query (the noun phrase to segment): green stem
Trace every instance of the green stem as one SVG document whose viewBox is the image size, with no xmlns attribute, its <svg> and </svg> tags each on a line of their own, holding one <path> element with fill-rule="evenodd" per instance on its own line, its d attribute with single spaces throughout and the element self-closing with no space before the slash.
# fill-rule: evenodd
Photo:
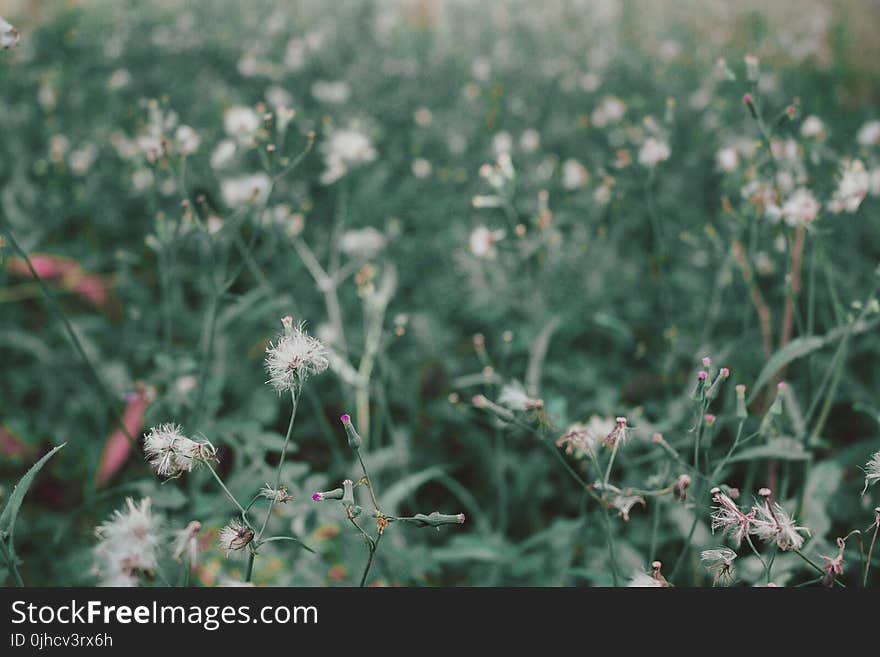
<svg viewBox="0 0 880 657">
<path fill-rule="evenodd" d="M 289 424 L 283 445 L 276 474 L 275 483 L 273 490 L 278 490 L 279 487 L 287 450 L 291 437 L 297 410 L 298 402 L 298 396 L 295 390 L 291 390 L 292 408 Z M 258 543 L 263 535 L 275 504 L 275 499 L 273 495 L 270 501 L 266 514 L 259 532 L 256 537 Z"/>
</svg>

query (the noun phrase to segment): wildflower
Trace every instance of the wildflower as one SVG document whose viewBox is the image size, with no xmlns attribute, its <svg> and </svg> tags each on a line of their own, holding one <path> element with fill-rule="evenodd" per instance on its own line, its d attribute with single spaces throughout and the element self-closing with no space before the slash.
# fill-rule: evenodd
<svg viewBox="0 0 880 657">
<path fill-rule="evenodd" d="M 748 417 L 748 412 L 746 406 L 746 398 L 745 400 L 746 386 L 743 384 L 739 384 L 735 386 L 736 396 L 736 416 L 741 419 L 744 419 Z"/>
<path fill-rule="evenodd" d="M 665 142 L 654 137 L 650 137 L 645 140 L 640 150 L 638 158 L 640 164 L 649 168 L 653 168 L 658 164 L 669 159 L 671 152 L 669 145 Z"/>
<path fill-rule="evenodd" d="M 182 557 L 186 554 L 186 563 L 191 566 L 197 563 L 198 559 L 198 545 L 197 536 L 202 527 L 201 523 L 197 521 L 191 521 L 185 528 L 176 532 L 174 543 L 174 551 L 173 556 L 178 562 L 182 562 Z"/>
<path fill-rule="evenodd" d="M 262 202 L 267 198 L 271 185 L 271 180 L 267 174 L 261 172 L 254 174 L 221 180 L 221 195 L 226 205 L 230 207 L 237 207 L 252 203 Z"/>
<path fill-rule="evenodd" d="M 199 443 L 183 435 L 181 426 L 169 423 L 151 428 L 144 441 L 144 449 L 145 455 L 158 475 L 168 477 L 174 477 L 192 470 L 194 465 L 200 460 L 207 461 L 216 460 L 216 450 L 207 442 Z"/>
<path fill-rule="evenodd" d="M 329 367 L 328 351 L 320 341 L 304 333 L 304 322 L 293 327 L 291 319 L 285 323 L 285 333 L 267 347 L 266 351 L 265 366 L 269 376 L 268 382 L 280 393 L 286 391 L 297 391 L 310 376 L 324 372 Z"/>
<path fill-rule="evenodd" d="M 386 244 L 386 238 L 381 232 L 372 227 L 366 227 L 362 229 L 346 231 L 340 239 L 339 247 L 342 252 L 350 256 L 354 256 L 366 259 L 372 259 L 382 251 Z"/>
<path fill-rule="evenodd" d="M 826 586 L 832 587 L 837 576 L 842 575 L 843 571 L 843 566 L 845 546 L 845 540 L 839 537 L 835 540 L 838 546 L 838 553 L 834 558 L 823 555 L 819 556 L 827 562 L 822 568 L 826 572 L 822 582 Z"/>
<path fill-rule="evenodd" d="M 590 118 L 591 123 L 595 126 L 601 128 L 608 124 L 617 122 L 624 117 L 627 108 L 626 104 L 618 98 L 613 96 L 606 96 L 592 112 Z"/>
<path fill-rule="evenodd" d="M 494 135 L 491 142 L 491 146 L 493 153 L 496 157 L 503 155 L 509 155 L 513 147 L 513 138 L 508 131 L 500 131 Z"/>
<path fill-rule="evenodd" d="M 603 442 L 606 446 L 611 447 L 618 445 L 624 445 L 628 437 L 627 421 L 626 417 L 620 417 L 615 418 L 615 426 L 613 430 L 604 437 Z"/>
<path fill-rule="evenodd" d="M 4 19 L 0 16 L 0 49 L 10 49 L 15 47 L 18 43 L 20 39 L 20 32 Z"/>
<path fill-rule="evenodd" d="M 575 159 L 569 158 L 564 161 L 562 167 L 562 185 L 565 190 L 574 190 L 586 186 L 590 180 L 590 176 L 588 171 L 584 165 Z"/>
<path fill-rule="evenodd" d="M 362 444 L 362 440 L 353 424 L 352 424 L 350 416 L 348 414 L 344 414 L 339 418 L 343 424 L 347 436 L 349 447 L 354 450 L 358 450 Z"/>
<path fill-rule="evenodd" d="M 254 531 L 249 527 L 241 522 L 237 519 L 232 519 L 229 524 L 223 527 L 218 534 L 218 541 L 221 549 L 225 552 L 227 557 L 234 551 L 240 550 L 247 546 L 254 539 Z"/>
<path fill-rule="evenodd" d="M 259 495 L 270 500 L 274 501 L 274 503 L 285 504 L 294 499 L 292 495 L 289 494 L 286 486 L 282 485 L 277 488 L 273 488 L 267 483 L 264 487 L 259 490 Z"/>
<path fill-rule="evenodd" d="M 876 120 L 872 120 L 862 125 L 857 135 L 857 141 L 860 145 L 867 146 L 880 144 L 880 121 Z"/>
<path fill-rule="evenodd" d="M 230 139 L 224 139 L 219 142 L 212 152 L 210 159 L 210 164 L 213 169 L 221 169 L 230 163 L 237 149 L 235 142 Z"/>
<path fill-rule="evenodd" d="M 137 586 L 139 574 L 152 575 L 158 567 L 158 554 L 160 542 L 160 520 L 152 514 L 150 498 L 143 498 L 137 505 L 132 498 L 126 498 L 126 508 L 114 511 L 111 518 L 95 528 L 95 534 L 99 540 L 94 549 L 96 564 L 94 571 L 102 586 Z"/>
<path fill-rule="evenodd" d="M 735 148 L 723 148 L 717 152 L 715 158 L 717 167 L 725 172 L 730 173 L 737 169 L 739 162 L 739 154 Z"/>
<path fill-rule="evenodd" d="M 530 153 L 537 151 L 540 146 L 541 140 L 540 134 L 536 129 L 529 128 L 524 130 L 520 137 L 520 146 L 523 151 Z"/>
<path fill-rule="evenodd" d="M 713 586 L 715 586 L 720 582 L 726 584 L 732 583 L 734 578 L 734 572 L 733 561 L 738 557 L 735 551 L 725 547 L 721 547 L 702 551 L 700 557 L 701 561 L 709 572 L 713 574 Z"/>
<path fill-rule="evenodd" d="M 661 573 L 662 563 L 656 560 L 652 564 L 652 569 L 651 573 L 639 571 L 633 575 L 627 586 L 630 587 L 656 587 L 667 588 L 672 586 Z"/>
<path fill-rule="evenodd" d="M 713 426 L 715 423 L 717 419 L 715 415 L 710 413 L 708 413 L 704 415 L 704 420 L 707 426 Z"/>
<path fill-rule="evenodd" d="M 426 178 L 431 174 L 432 170 L 431 162 L 424 158 L 417 158 L 412 162 L 411 169 L 414 176 L 421 179 Z"/>
<path fill-rule="evenodd" d="M 790 194 L 788 198 L 781 208 L 781 216 L 788 225 L 793 226 L 806 226 L 814 222 L 818 215 L 820 209 L 820 205 L 811 192 L 806 188 L 800 187 Z"/>
<path fill-rule="evenodd" d="M 337 488 L 330 491 L 320 492 L 316 492 L 312 494 L 312 501 L 322 501 L 330 499 L 342 499 L 344 492 L 342 488 Z"/>
<path fill-rule="evenodd" d="M 630 495 L 623 493 L 615 495 L 610 502 L 611 507 L 617 509 L 621 518 L 626 522 L 630 520 L 630 513 L 632 509 L 637 503 L 645 507 L 646 503 L 643 497 L 636 495 Z"/>
<path fill-rule="evenodd" d="M 260 127 L 261 123 L 260 117 L 253 109 L 243 106 L 233 106 L 226 110 L 224 114 L 224 129 L 227 135 L 241 144 L 247 144 L 251 141 Z"/>
<path fill-rule="evenodd" d="M 713 511 L 711 515 L 711 526 L 713 533 L 718 530 L 730 536 L 734 543 L 738 546 L 746 536 L 750 533 L 755 511 L 753 510 L 746 514 L 741 511 L 731 498 L 716 487 L 711 492 L 713 501 L 717 506 L 713 507 Z"/>
<path fill-rule="evenodd" d="M 677 479 L 673 485 L 673 492 L 677 500 L 682 502 L 687 499 L 688 489 L 692 482 L 692 478 L 686 474 L 681 474 Z M 662 441 L 662 436 L 660 438 Z"/>
<path fill-rule="evenodd" d="M 499 241 L 504 238 L 506 233 L 503 229 L 491 230 L 484 225 L 480 225 L 473 230 L 469 239 L 469 248 L 472 254 L 480 258 L 495 259 L 496 253 L 495 244 Z"/>
<path fill-rule="evenodd" d="M 347 82 L 343 81 L 336 81 L 316 80 L 311 87 L 311 93 L 314 98 L 320 102 L 327 104 L 342 104 L 348 101 L 351 94 L 351 89 Z"/>
<path fill-rule="evenodd" d="M 321 146 L 326 168 L 321 177 L 321 182 L 328 185 L 340 179 L 352 168 L 374 161 L 377 157 L 377 153 L 370 138 L 366 134 L 354 129 L 341 129 L 333 132 L 327 140 Z"/>
<path fill-rule="evenodd" d="M 821 140 L 825 138 L 825 127 L 822 121 L 814 115 L 806 117 L 801 125 L 801 136 L 808 138 L 815 138 Z"/>
<path fill-rule="evenodd" d="M 865 467 L 865 485 L 862 492 L 864 494 L 869 486 L 880 481 L 880 451 L 878 451 L 870 458 Z"/>
<path fill-rule="evenodd" d="M 857 160 L 844 160 L 840 179 L 837 188 L 828 204 L 829 210 L 838 214 L 842 212 L 852 213 L 856 212 L 869 191 L 870 181 L 869 176 L 862 162 Z"/>
<path fill-rule="evenodd" d="M 543 408 L 544 403 L 542 399 L 532 398 L 526 391 L 522 383 L 515 380 L 510 383 L 504 385 L 501 389 L 498 399 L 498 403 L 514 411 L 526 411 L 535 410 Z"/>
<path fill-rule="evenodd" d="M 751 512 L 756 515 L 752 521 L 752 533 L 765 542 L 775 542 L 781 551 L 786 551 L 790 549 L 799 550 L 805 541 L 799 532 L 809 532 L 806 528 L 797 526 L 793 517 L 790 517 L 778 503 L 769 501 L 771 490 L 764 488 L 759 491 L 759 495 L 766 501 L 754 505 Z"/>
<path fill-rule="evenodd" d="M 191 127 L 187 125 L 179 125 L 175 132 L 175 140 L 181 154 L 186 155 L 191 155 L 197 151 L 201 143 L 201 139 L 197 132 Z"/>
<path fill-rule="evenodd" d="M 606 435 L 612 431 L 614 427 L 613 420 L 593 415 L 587 424 L 578 422 L 569 426 L 565 434 L 556 441 L 556 445 L 561 448 L 565 447 L 566 453 L 571 454 L 576 451 L 579 455 L 591 455 L 595 453 L 600 437 Z"/>
</svg>

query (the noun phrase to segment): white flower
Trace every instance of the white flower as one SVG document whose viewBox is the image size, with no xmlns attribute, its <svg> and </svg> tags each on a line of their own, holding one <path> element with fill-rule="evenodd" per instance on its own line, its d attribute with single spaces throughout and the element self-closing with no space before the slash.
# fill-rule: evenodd
<svg viewBox="0 0 880 657">
<path fill-rule="evenodd" d="M 191 155 L 197 151 L 201 143 L 201 139 L 197 132 L 191 127 L 187 125 L 181 125 L 176 129 L 175 136 L 175 140 L 181 154 L 186 155 Z"/>
<path fill-rule="evenodd" d="M 411 169 L 414 176 L 421 179 L 429 176 L 432 171 L 432 165 L 426 158 L 417 158 L 412 162 Z"/>
<path fill-rule="evenodd" d="M 880 451 L 878 451 L 870 458 L 865 467 L 865 486 L 862 492 L 863 495 L 869 486 L 874 484 L 880 481 Z"/>
<path fill-rule="evenodd" d="M 311 89 L 312 96 L 320 102 L 330 104 L 340 104 L 344 103 L 349 99 L 351 92 L 350 86 L 344 81 L 330 81 L 318 80 L 312 84 Z"/>
<path fill-rule="evenodd" d="M 516 380 L 510 383 L 505 385 L 501 388 L 497 402 L 501 405 L 515 411 L 527 411 L 543 408 L 543 400 L 539 399 L 533 398 L 527 393 L 522 383 Z"/>
<path fill-rule="evenodd" d="M 700 555 L 700 559 L 706 569 L 714 575 L 713 582 L 713 586 L 720 582 L 727 584 L 731 583 L 734 578 L 734 572 L 733 561 L 738 557 L 735 551 L 725 547 L 703 550 Z"/>
<path fill-rule="evenodd" d="M 346 174 L 350 169 L 363 164 L 371 162 L 376 159 L 377 153 L 370 138 L 360 131 L 353 129 L 335 130 L 323 143 L 321 149 L 324 156 L 326 169 L 320 179 L 325 184 L 331 184 Z"/>
<path fill-rule="evenodd" d="M 590 179 L 589 173 L 585 166 L 575 159 L 569 158 L 563 162 L 562 169 L 562 186 L 567 190 L 572 190 L 580 188 L 588 184 Z"/>
<path fill-rule="evenodd" d="M 268 382 L 280 393 L 286 391 L 296 391 L 311 376 L 325 371 L 329 365 L 328 351 L 321 342 L 305 333 L 303 323 L 294 326 L 289 317 L 283 320 L 285 327 L 285 333 L 267 347 L 266 352 L 265 365 L 269 378 Z"/>
<path fill-rule="evenodd" d="M 353 257 L 359 257 L 365 259 L 372 259 L 382 251 L 386 244 L 386 238 L 381 232 L 372 227 L 367 227 L 362 229 L 346 231 L 340 239 L 339 247 L 342 252 Z"/>
<path fill-rule="evenodd" d="M 276 85 L 272 85 L 265 90 L 265 97 L 271 106 L 277 109 L 282 107 L 287 108 L 292 107 L 293 103 L 293 97 L 287 90 L 282 87 Z"/>
<path fill-rule="evenodd" d="M 632 576 L 627 585 L 629 587 L 660 587 L 662 588 L 668 586 L 662 581 L 654 578 L 651 574 L 639 571 Z"/>
<path fill-rule="evenodd" d="M 591 123 L 597 127 L 603 127 L 608 124 L 618 122 L 624 115 L 627 108 L 626 104 L 618 98 L 613 96 L 606 96 L 594 110 L 591 115 Z"/>
<path fill-rule="evenodd" d="M 237 147 L 235 142 L 230 139 L 224 139 L 218 143 L 212 152 L 210 159 L 211 168 L 218 169 L 225 167 L 232 159 L 235 154 Z"/>
<path fill-rule="evenodd" d="M 97 148 L 92 144 L 85 144 L 69 154 L 68 159 L 72 171 L 78 175 L 83 175 L 88 172 L 97 157 L 98 153 Z"/>
<path fill-rule="evenodd" d="M 480 258 L 494 259 L 496 255 L 495 243 L 504 238 L 506 233 L 503 229 L 491 230 L 484 225 L 480 225 L 473 230 L 469 239 L 469 248 L 473 255 Z"/>
<path fill-rule="evenodd" d="M 493 136 L 491 145 L 493 153 L 496 157 L 505 154 L 509 154 L 513 147 L 513 139 L 509 132 L 505 131 L 500 131 Z"/>
<path fill-rule="evenodd" d="M 735 170 L 739 164 L 739 155 L 736 149 L 731 147 L 721 149 L 717 152 L 715 157 L 718 168 L 725 172 L 729 173 Z"/>
<path fill-rule="evenodd" d="M 220 530 L 218 534 L 218 542 L 221 549 L 225 552 L 227 557 L 234 551 L 243 549 L 251 542 L 254 536 L 254 531 L 249 527 L 245 525 L 237 519 L 232 519 L 229 523 Z"/>
<path fill-rule="evenodd" d="M 95 534 L 99 540 L 94 549 L 94 555 L 96 563 L 94 571 L 101 586 L 138 586 L 138 574 L 153 574 L 158 567 L 158 552 L 160 544 L 160 520 L 151 514 L 151 498 L 144 498 L 136 505 L 132 498 L 126 498 L 126 508 L 115 511 L 110 519 L 96 528 Z"/>
<path fill-rule="evenodd" d="M 645 140 L 640 150 L 638 158 L 640 163 L 645 166 L 651 168 L 655 167 L 658 163 L 668 160 L 671 154 L 669 144 L 654 137 L 650 137 Z"/>
<path fill-rule="evenodd" d="M 880 121 L 874 120 L 862 125 L 857 135 L 857 141 L 859 144 L 864 146 L 880 144 Z"/>
<path fill-rule="evenodd" d="M 289 41 L 285 52 L 284 63 L 287 70 L 295 72 L 301 70 L 305 64 L 305 57 L 307 48 L 305 42 L 297 37 Z"/>
<path fill-rule="evenodd" d="M 812 115 L 805 118 L 801 126 L 801 133 L 802 137 L 822 139 L 825 135 L 825 127 L 822 121 L 814 115 Z"/>
<path fill-rule="evenodd" d="M 261 172 L 254 174 L 221 180 L 221 196 L 228 207 L 236 207 L 251 203 L 261 203 L 266 199 L 271 185 L 271 180 L 267 174 Z"/>
<path fill-rule="evenodd" d="M 802 547 L 804 539 L 799 532 L 805 532 L 809 533 L 807 529 L 796 525 L 794 518 L 789 516 L 777 502 L 770 503 L 766 501 L 753 505 L 754 518 L 752 522 L 752 533 L 765 542 L 775 542 L 781 551 L 792 549 L 797 550 Z"/>
<path fill-rule="evenodd" d="M 0 49 L 10 49 L 16 46 L 20 39 L 20 32 L 4 19 L 0 16 Z"/>
<path fill-rule="evenodd" d="M 125 69 L 117 69 L 111 76 L 108 81 L 108 88 L 112 90 L 119 90 L 129 85 L 132 79 L 130 73 Z"/>
<path fill-rule="evenodd" d="M 811 224 L 817 217 L 820 209 L 820 205 L 813 195 L 808 189 L 802 187 L 797 189 L 790 195 L 781 209 L 782 216 L 786 223 L 792 226 L 803 226 Z"/>
<path fill-rule="evenodd" d="M 180 426 L 168 423 L 151 428 L 149 433 L 145 435 L 144 448 L 145 455 L 156 472 L 160 476 L 172 477 L 192 470 L 199 460 L 212 460 L 216 457 L 214 448 L 208 442 L 200 443 L 192 440 L 184 435 Z"/>
<path fill-rule="evenodd" d="M 852 213 L 856 212 L 867 194 L 870 186 L 870 180 L 863 163 L 857 159 L 855 160 L 844 160 L 842 168 L 842 174 L 837 189 L 828 205 L 831 211 L 837 213 L 843 212 Z"/>
<path fill-rule="evenodd" d="M 224 114 L 224 129 L 227 135 L 242 144 L 250 142 L 260 127 L 261 121 L 259 116 L 254 110 L 249 107 L 243 106 L 233 106 L 226 110 Z"/>
<path fill-rule="evenodd" d="M 525 130 L 524 130 L 520 137 L 520 148 L 527 153 L 533 153 L 539 149 L 541 141 L 540 133 L 534 129 L 530 128 Z"/>
</svg>

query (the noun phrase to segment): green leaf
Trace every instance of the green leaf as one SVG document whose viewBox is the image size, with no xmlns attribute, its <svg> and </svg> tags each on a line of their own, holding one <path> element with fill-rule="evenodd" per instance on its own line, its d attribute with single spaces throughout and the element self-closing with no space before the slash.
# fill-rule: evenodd
<svg viewBox="0 0 880 657">
<path fill-rule="evenodd" d="M 791 437 L 781 437 L 770 440 L 767 444 L 746 449 L 733 456 L 728 462 L 748 461 L 762 459 L 769 459 L 795 461 L 805 460 L 809 458 L 809 454 L 804 448 L 801 442 Z"/>
<path fill-rule="evenodd" d="M 0 535 L 8 543 L 10 554 L 14 557 L 14 528 L 18 513 L 24 497 L 38 472 L 53 455 L 67 444 L 63 442 L 45 455 L 31 467 L 14 488 L 0 516 Z"/>
<path fill-rule="evenodd" d="M 779 371 L 793 361 L 806 355 L 826 345 L 827 338 L 818 336 L 803 336 L 795 339 L 774 354 L 766 364 L 753 385 L 750 399 L 754 398 L 758 391 Z"/>
</svg>

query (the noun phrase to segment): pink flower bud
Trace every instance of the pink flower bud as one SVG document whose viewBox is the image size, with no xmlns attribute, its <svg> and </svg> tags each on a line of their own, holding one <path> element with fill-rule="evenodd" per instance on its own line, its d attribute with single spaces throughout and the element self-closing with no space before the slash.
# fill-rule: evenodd
<svg viewBox="0 0 880 657">
<path fill-rule="evenodd" d="M 703 357 L 701 363 L 702 361 L 703 366 L 707 368 L 710 367 L 711 363 L 711 358 L 707 356 Z"/>
<path fill-rule="evenodd" d="M 713 426 L 716 421 L 716 416 L 713 414 L 708 414 L 704 415 L 704 420 L 708 426 Z"/>
<path fill-rule="evenodd" d="M 721 377 L 727 379 L 730 375 L 730 371 L 728 368 L 724 367 L 722 368 L 721 368 L 719 373 Z"/>
<path fill-rule="evenodd" d="M 707 380 L 708 376 L 708 372 L 704 370 L 701 370 L 698 374 L 698 376 L 699 380 L 703 381 Z"/>
</svg>

